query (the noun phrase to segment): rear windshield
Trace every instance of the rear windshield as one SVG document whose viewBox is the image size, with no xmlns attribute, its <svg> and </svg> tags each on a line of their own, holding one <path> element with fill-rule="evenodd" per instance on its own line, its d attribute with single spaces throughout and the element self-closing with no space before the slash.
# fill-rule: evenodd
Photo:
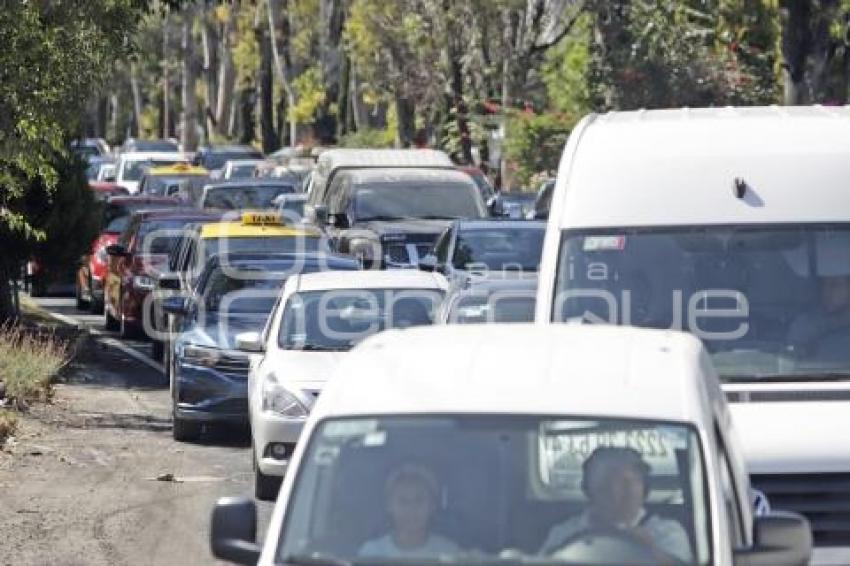
<svg viewBox="0 0 850 566">
<path fill-rule="evenodd" d="M 211 208 L 227 210 L 250 209 L 265 209 L 274 208 L 274 199 L 282 194 L 294 193 L 295 189 L 291 185 L 255 186 L 243 186 L 245 187 L 233 186 L 210 187 L 203 202 L 203 208 Z"/>
<path fill-rule="evenodd" d="M 137 246 L 138 253 L 149 254 L 169 254 L 177 240 L 180 236 L 186 224 L 193 221 L 183 218 L 177 219 L 158 219 L 143 222 L 139 230 L 139 236 L 137 240 L 141 244 Z"/>
</svg>

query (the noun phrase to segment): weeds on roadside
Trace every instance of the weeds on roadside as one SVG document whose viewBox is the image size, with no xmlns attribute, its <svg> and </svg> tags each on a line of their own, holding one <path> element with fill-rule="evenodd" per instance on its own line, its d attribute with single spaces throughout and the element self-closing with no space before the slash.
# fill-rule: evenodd
<svg viewBox="0 0 850 566">
<path fill-rule="evenodd" d="M 11 436 L 13 436 L 17 427 L 17 416 L 13 411 L 9 410 L 0 409 L 0 450 L 1 452 L 7 439 Z"/>
<path fill-rule="evenodd" d="M 0 327 L 0 379 L 5 385 L 5 395 L 15 408 L 24 409 L 29 401 L 49 399 L 51 380 L 67 360 L 68 350 L 66 344 L 52 334 L 37 333 L 15 326 Z"/>
</svg>

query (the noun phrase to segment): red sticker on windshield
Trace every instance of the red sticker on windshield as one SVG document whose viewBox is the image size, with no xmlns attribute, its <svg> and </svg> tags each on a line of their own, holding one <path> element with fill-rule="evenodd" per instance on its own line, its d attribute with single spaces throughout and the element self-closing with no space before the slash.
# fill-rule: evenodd
<svg viewBox="0 0 850 566">
<path fill-rule="evenodd" d="M 591 236 L 585 237 L 583 244 L 583 251 L 620 251 L 625 248 L 626 238 L 624 235 L 617 235 L 615 236 Z"/>
</svg>

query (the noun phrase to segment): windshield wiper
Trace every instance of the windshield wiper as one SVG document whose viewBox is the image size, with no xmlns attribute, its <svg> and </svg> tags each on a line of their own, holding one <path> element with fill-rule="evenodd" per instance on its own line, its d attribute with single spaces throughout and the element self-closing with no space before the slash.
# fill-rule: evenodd
<svg viewBox="0 0 850 566">
<path fill-rule="evenodd" d="M 358 222 L 379 221 L 394 221 L 409 220 L 415 218 L 410 216 L 386 215 L 376 215 L 357 219 Z"/>
<path fill-rule="evenodd" d="M 455 220 L 461 217 L 450 215 L 420 215 L 415 218 L 430 220 Z"/>
<path fill-rule="evenodd" d="M 312 554 L 292 555 L 285 557 L 283 561 L 283 565 L 302 566 L 352 566 L 352 562 L 337 558 L 333 556 L 317 553 Z"/>
<path fill-rule="evenodd" d="M 327 352 L 344 351 L 348 351 L 350 348 L 350 346 L 328 346 L 317 344 L 303 344 L 288 349 L 294 350 L 311 351 L 322 351 Z"/>
</svg>

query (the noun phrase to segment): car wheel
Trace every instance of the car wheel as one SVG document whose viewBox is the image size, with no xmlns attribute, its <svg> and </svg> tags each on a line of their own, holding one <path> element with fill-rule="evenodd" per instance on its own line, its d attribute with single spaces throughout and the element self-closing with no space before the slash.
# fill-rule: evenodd
<svg viewBox="0 0 850 566">
<path fill-rule="evenodd" d="M 156 361 L 164 361 L 164 343 L 160 340 L 154 339 L 152 342 L 151 354 L 153 359 Z"/>
<path fill-rule="evenodd" d="M 82 311 L 86 311 L 89 309 L 90 303 L 82 298 L 82 290 L 78 282 L 75 286 L 75 292 L 76 306 L 77 310 Z"/>
<path fill-rule="evenodd" d="M 104 307 L 103 311 L 104 313 L 104 326 L 105 330 L 109 331 L 113 331 L 118 330 L 119 324 L 117 320 L 112 316 L 108 307 Z"/>
<path fill-rule="evenodd" d="M 138 333 L 134 327 L 126 322 L 125 318 L 123 314 L 123 304 L 121 310 L 120 308 L 121 313 L 119 317 L 119 333 L 122 339 L 131 339 L 137 337 Z"/>
<path fill-rule="evenodd" d="M 191 442 L 195 441 L 200 437 L 201 431 L 201 425 L 196 422 L 183 419 L 173 416 L 173 440 L 180 442 Z"/>
<path fill-rule="evenodd" d="M 270 476 L 262 473 L 257 463 L 256 456 L 256 452 L 254 452 L 253 460 L 255 475 L 255 496 L 258 500 L 265 501 L 276 501 L 282 482 L 282 478 L 275 476 Z"/>
</svg>

